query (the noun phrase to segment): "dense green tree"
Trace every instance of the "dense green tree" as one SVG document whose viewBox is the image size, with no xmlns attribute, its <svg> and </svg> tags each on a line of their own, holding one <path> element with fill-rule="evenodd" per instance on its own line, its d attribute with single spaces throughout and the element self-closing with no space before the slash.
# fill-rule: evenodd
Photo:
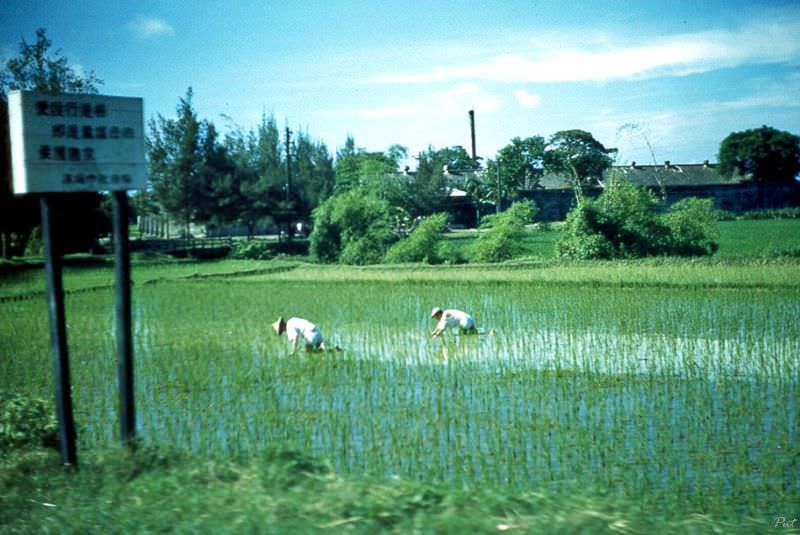
<svg viewBox="0 0 800 535">
<path fill-rule="evenodd" d="M 216 210 L 209 219 L 210 223 L 223 226 L 227 224 L 240 223 L 248 227 L 248 237 L 253 235 L 256 223 L 260 215 L 253 210 L 253 204 L 248 197 L 248 191 L 249 185 L 258 181 L 256 164 L 250 148 L 256 144 L 253 131 L 246 134 L 239 128 L 226 133 L 221 143 L 224 149 L 224 153 L 230 163 L 229 171 L 221 176 L 211 177 L 212 188 Z"/>
<path fill-rule="evenodd" d="M 720 173 L 726 176 L 731 176 L 735 173 L 758 181 L 793 181 L 800 171 L 800 137 L 785 131 L 782 131 L 766 126 L 760 128 L 731 133 L 721 142 L 719 153 Z"/>
<path fill-rule="evenodd" d="M 520 190 L 537 188 L 544 171 L 544 163 L 545 141 L 541 136 L 533 136 L 523 139 L 516 137 L 499 151 L 494 159 L 488 160 L 486 169 L 482 172 L 472 175 L 466 185 L 466 189 L 470 195 L 476 207 L 478 218 L 483 207 L 494 203 L 496 212 L 500 212 L 503 200 L 516 197 Z"/>
<path fill-rule="evenodd" d="M 500 212 L 500 203 L 498 202 L 501 198 L 498 194 L 499 190 L 496 175 L 493 181 L 489 172 L 484 170 L 471 174 L 466 180 L 464 185 L 465 191 L 469 194 L 471 202 L 476 212 L 476 226 L 480 226 L 482 213 L 487 213 L 493 210 L 496 212 Z"/>
<path fill-rule="evenodd" d="M 179 101 L 176 118 L 166 118 L 161 115 L 149 122 L 149 134 L 146 140 L 146 146 L 150 169 L 150 178 L 153 190 L 159 202 L 167 214 L 184 225 L 184 232 L 188 233 L 190 223 L 198 216 L 203 216 L 203 196 L 205 185 L 202 175 L 204 165 L 202 135 L 203 126 L 199 120 L 192 104 L 193 92 L 191 86 L 187 91 L 186 96 Z"/>
<path fill-rule="evenodd" d="M 348 136 L 344 146 L 337 154 L 337 158 L 335 166 L 335 191 L 338 193 L 361 187 L 373 192 L 378 197 L 391 201 L 397 196 L 399 163 L 408 156 L 406 148 L 399 145 L 393 145 L 385 152 L 369 152 L 362 148 L 356 148 L 353 136 Z"/>
<path fill-rule="evenodd" d="M 300 130 L 296 136 L 292 156 L 292 186 L 294 209 L 298 218 L 306 218 L 319 203 L 331 195 L 334 184 L 334 175 L 333 162 L 324 143 L 314 141 L 307 132 Z"/>
<path fill-rule="evenodd" d="M 273 214 L 278 204 L 283 198 L 286 179 L 286 160 L 275 116 L 262 114 L 261 121 L 255 131 L 250 131 L 246 138 L 242 135 L 239 136 L 237 165 L 241 179 L 238 182 L 242 199 L 238 220 L 247 226 L 249 235 L 253 234 L 256 224 Z"/>
<path fill-rule="evenodd" d="M 462 146 L 454 146 L 441 149 L 430 147 L 426 151 L 419 154 L 417 172 L 410 184 L 408 199 L 407 211 L 414 216 L 423 216 L 443 211 L 447 208 L 447 196 L 451 186 L 449 175 L 463 175 L 475 172 L 480 168 L 479 163 L 471 158 Z"/>
<path fill-rule="evenodd" d="M 280 133 L 274 115 L 262 114 L 261 120 L 255 132 L 249 135 L 248 149 L 255 162 L 257 175 L 263 179 L 270 188 L 280 188 L 284 184 L 286 175 L 285 166 L 285 152 L 280 140 Z"/>
<path fill-rule="evenodd" d="M 148 189 L 134 191 L 130 198 L 130 202 L 131 214 L 134 220 L 141 215 L 156 215 L 160 214 L 160 207 L 153 191 Z"/>
<path fill-rule="evenodd" d="M 204 128 L 202 132 L 201 147 L 201 161 L 199 169 L 195 217 L 198 221 L 218 223 L 229 223 L 237 220 L 239 207 L 243 204 L 239 186 L 242 180 L 242 169 L 236 165 L 236 161 L 229 152 L 225 144 L 219 141 L 216 129 L 212 123 L 203 123 Z"/>
<path fill-rule="evenodd" d="M 360 181 L 360 162 L 358 158 L 359 151 L 356 147 L 354 139 L 352 135 L 348 135 L 344 146 L 337 151 L 334 169 L 335 175 L 334 192 L 339 193 L 348 191 L 358 186 Z"/>
<path fill-rule="evenodd" d="M 402 183 L 399 178 L 399 161 L 388 151 L 384 153 L 377 152 L 373 153 L 365 153 L 361 155 L 360 170 L 359 172 L 361 185 L 374 193 L 380 198 L 391 201 L 396 201 L 398 196 L 398 188 Z"/>
<path fill-rule="evenodd" d="M 213 125 L 204 122 L 201 151 L 202 169 L 208 173 L 199 180 L 210 197 L 201 204 L 211 208 L 211 212 L 197 211 L 196 217 L 215 223 L 237 222 L 246 226 L 251 236 L 257 224 L 270 218 L 281 226 L 308 217 L 313 209 L 330 194 L 333 188 L 333 162 L 324 144 L 313 140 L 307 132 L 300 131 L 291 142 L 289 152 L 292 181 L 287 195 L 287 157 L 286 144 L 282 141 L 274 116 L 263 116 L 257 128 L 246 131 L 237 127 L 227 133 L 221 145 L 211 142 L 210 135 L 214 132 Z"/>
<path fill-rule="evenodd" d="M 45 29 L 37 29 L 35 43 L 28 43 L 23 39 L 20 45 L 18 55 L 7 60 L 0 72 L 0 246 L 4 258 L 23 254 L 32 231 L 39 223 L 38 195 L 13 196 L 9 143 L 7 93 L 12 90 L 35 90 L 56 93 L 70 92 L 77 93 L 97 93 L 97 86 L 103 83 L 90 71 L 80 75 L 59 51 L 51 52 L 52 42 L 47 38 Z M 65 252 L 84 251 L 95 247 L 99 235 L 108 232 L 110 222 L 102 207 L 103 196 L 92 192 L 60 194 L 53 208 L 62 236 L 60 242 Z"/>
<path fill-rule="evenodd" d="M 512 197 L 516 195 L 517 191 L 535 189 L 539 186 L 539 182 L 544 170 L 545 140 L 540 136 L 532 136 L 524 139 L 517 137 L 513 138 L 510 143 L 498 151 L 495 159 L 488 162 L 487 169 L 487 175 L 491 177 L 497 177 L 499 167 L 499 174 L 502 197 Z"/>
<path fill-rule="evenodd" d="M 549 171 L 567 176 L 575 192 L 579 203 L 582 199 L 582 188 L 593 182 L 601 179 L 605 170 L 611 167 L 613 160 L 612 155 L 616 153 L 617 149 L 607 148 L 593 137 L 591 133 L 581 130 L 567 130 L 557 132 L 550 137 L 545 148 L 544 157 L 544 168 Z"/>
<path fill-rule="evenodd" d="M 407 174 L 400 173 L 400 165 L 407 157 L 407 149 L 399 145 L 392 145 L 384 152 L 369 152 L 356 146 L 352 136 L 348 136 L 345 145 L 337 153 L 335 168 L 335 189 L 337 193 L 362 188 L 379 198 L 385 200 L 391 205 L 410 217 L 425 216 L 445 209 L 451 177 L 479 169 L 479 165 L 469 157 L 464 148 L 459 146 L 440 149 L 429 148 L 418 155 L 418 164 L 416 173 Z"/>
<path fill-rule="evenodd" d="M 4 95 L 13 90 L 28 90 L 32 89 L 52 93 L 84 93 L 97 94 L 97 85 L 103 85 L 102 81 L 95 76 L 93 71 L 89 71 L 79 74 L 69 63 L 67 58 L 62 55 L 60 49 L 51 54 L 52 41 L 47 38 L 45 29 L 39 28 L 36 32 L 36 43 L 29 44 L 23 39 L 20 45 L 19 55 L 8 60 L 5 65 L 5 69 L 0 73 L 0 91 Z"/>
</svg>

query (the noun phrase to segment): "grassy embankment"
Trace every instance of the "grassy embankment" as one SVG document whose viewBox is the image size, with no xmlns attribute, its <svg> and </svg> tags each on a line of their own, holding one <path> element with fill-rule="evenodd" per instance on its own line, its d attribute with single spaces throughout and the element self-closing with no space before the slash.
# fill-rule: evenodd
<svg viewBox="0 0 800 535">
<path fill-rule="evenodd" d="M 187 277 L 210 277 L 286 273 L 285 277 L 295 279 L 347 280 L 351 278 L 373 280 L 521 280 L 542 283 L 596 285 L 762 286 L 797 286 L 800 282 L 800 219 L 720 221 L 720 250 L 710 258 L 654 258 L 637 261 L 597 262 L 562 262 L 555 259 L 555 244 L 559 235 L 559 230 L 530 231 L 524 241 L 525 251 L 520 258 L 498 265 L 428 266 L 424 265 L 355 267 L 331 266 L 321 269 L 300 257 L 281 259 L 270 262 L 231 260 L 202 262 L 148 257 L 134 257 L 132 274 L 134 285 Z M 84 261 L 78 258 L 66 266 L 65 288 L 68 292 L 113 285 L 112 259 Z M 0 298 L 44 292 L 44 282 L 41 269 L 5 269 L 0 279 Z M 464 255 L 475 236 L 475 231 L 457 231 L 446 236 Z"/>
<path fill-rule="evenodd" d="M 274 533 L 278 534 L 315 533 L 656 533 L 685 535 L 715 533 L 774 533 L 779 518 L 727 518 L 687 512 L 668 518 L 604 491 L 577 489 L 570 495 L 552 496 L 542 491 L 506 493 L 481 487 L 452 490 L 401 479 L 338 478 L 323 463 L 281 452 L 247 464 L 188 456 L 174 452 L 147 449 L 131 456 L 120 450 L 86 456 L 77 472 L 59 468 L 54 453 L 38 452 L 3 458 L 0 467 L 0 531 L 7 534 L 74 533 Z M 798 533 L 798 529 L 782 529 L 781 533 Z"/>
</svg>

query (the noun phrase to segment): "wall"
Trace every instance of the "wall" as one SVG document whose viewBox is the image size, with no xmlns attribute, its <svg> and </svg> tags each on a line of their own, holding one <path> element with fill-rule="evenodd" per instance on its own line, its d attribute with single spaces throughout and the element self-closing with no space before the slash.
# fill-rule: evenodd
<svg viewBox="0 0 800 535">
<path fill-rule="evenodd" d="M 800 182 L 786 183 L 767 183 L 745 182 L 736 184 L 720 184 L 700 186 L 670 186 L 667 191 L 667 201 L 669 205 L 688 197 L 713 198 L 716 208 L 738 213 L 755 210 L 795 207 L 800 206 Z M 521 198 L 534 200 L 539 208 L 541 221 L 560 221 L 565 219 L 568 212 L 574 205 L 574 192 L 570 189 L 549 189 L 519 192 Z M 587 197 L 596 197 L 603 191 L 599 187 L 585 192 Z"/>
</svg>

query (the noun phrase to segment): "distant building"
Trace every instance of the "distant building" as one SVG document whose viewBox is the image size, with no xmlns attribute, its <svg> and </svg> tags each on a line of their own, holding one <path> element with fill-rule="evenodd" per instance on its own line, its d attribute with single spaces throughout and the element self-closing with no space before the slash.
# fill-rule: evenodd
<svg viewBox="0 0 800 535">
<path fill-rule="evenodd" d="M 599 196 L 612 173 L 625 179 L 638 186 L 647 187 L 658 196 L 665 195 L 667 206 L 687 197 L 712 198 L 717 209 L 739 213 L 747 211 L 793 207 L 800 207 L 800 182 L 756 182 L 740 175 L 725 177 L 719 173 L 718 164 L 707 161 L 700 163 L 679 164 L 667 161 L 662 164 L 649 164 L 643 165 L 632 162 L 627 165 L 614 166 L 605 173 L 603 178 L 583 189 L 587 197 Z M 547 173 L 540 178 L 538 189 L 519 191 L 519 198 L 534 200 L 540 210 L 540 218 L 544 221 L 561 221 L 575 205 L 575 196 L 567 176 Z M 467 220 L 474 211 L 465 205 L 466 199 L 452 199 L 452 207 L 460 223 L 471 225 L 474 221 Z M 455 183 L 463 182 L 466 177 L 456 177 Z"/>
<path fill-rule="evenodd" d="M 621 176 L 637 186 L 647 187 L 657 195 L 665 195 L 667 206 L 688 197 L 711 198 L 718 209 L 739 213 L 747 211 L 800 206 L 800 182 L 780 183 L 756 182 L 739 175 L 725 177 L 719 173 L 718 165 L 707 160 L 702 163 L 678 164 L 666 161 L 662 164 L 652 164 L 642 165 L 632 162 L 628 165 L 614 166 L 605 173 L 603 179 L 585 190 L 588 197 L 595 197 L 600 194 L 611 173 Z M 535 200 L 541 211 L 541 218 L 546 221 L 563 220 L 574 205 L 574 194 L 565 176 L 546 174 L 540 181 L 541 189 L 520 192 L 520 197 Z"/>
</svg>

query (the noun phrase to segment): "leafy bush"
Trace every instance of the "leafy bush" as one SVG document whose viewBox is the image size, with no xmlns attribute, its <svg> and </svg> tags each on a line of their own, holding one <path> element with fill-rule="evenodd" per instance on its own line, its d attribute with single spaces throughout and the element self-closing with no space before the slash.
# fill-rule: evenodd
<svg viewBox="0 0 800 535">
<path fill-rule="evenodd" d="M 467 262 L 467 258 L 463 254 L 462 249 L 453 242 L 449 240 L 442 240 L 438 243 L 436 255 L 441 259 L 442 263 L 449 264 L 463 264 Z"/>
<path fill-rule="evenodd" d="M 601 214 L 597 207 L 591 202 L 586 202 L 570 211 L 567 217 L 561 237 L 556 245 L 557 256 L 573 259 L 609 259 L 616 256 L 615 247 L 604 234 L 596 231 L 601 225 Z"/>
<path fill-rule="evenodd" d="M 309 250 L 310 254 L 316 261 L 324 263 L 333 263 L 337 261 L 341 250 L 341 243 L 340 230 L 333 220 L 333 197 L 319 206 L 313 211 L 313 219 L 314 223 L 312 232 L 309 239 Z"/>
<path fill-rule="evenodd" d="M 234 241 L 229 255 L 231 258 L 238 259 L 266 260 L 271 258 L 275 255 L 270 244 L 262 240 L 238 240 Z"/>
<path fill-rule="evenodd" d="M 29 398 L 22 395 L 3 392 L 0 396 L 0 453 L 15 449 L 42 446 L 56 446 L 58 442 L 58 426 L 52 405 L 44 400 L 37 398 Z"/>
<path fill-rule="evenodd" d="M 390 263 L 415 262 L 424 262 L 432 264 L 442 263 L 443 259 L 439 253 L 439 245 L 447 226 L 447 213 L 438 213 L 427 218 L 421 222 L 408 238 L 394 244 L 387 253 L 386 261 Z"/>
<path fill-rule="evenodd" d="M 613 179 L 600 197 L 595 201 L 600 212 L 601 231 L 612 244 L 619 258 L 635 258 L 659 254 L 668 243 L 669 229 L 661 222 L 657 212 L 658 200 L 648 189 L 638 187 L 622 179 Z"/>
<path fill-rule="evenodd" d="M 350 239 L 343 248 L 339 257 L 339 262 L 343 264 L 356 265 L 364 265 L 380 263 L 384 256 L 386 247 L 381 245 L 382 239 L 379 237 L 373 237 L 368 235 L 363 237 Z"/>
<path fill-rule="evenodd" d="M 538 213 L 536 205 L 529 201 L 516 202 L 504 212 L 485 217 L 481 225 L 482 232 L 471 248 L 470 260 L 477 262 L 498 262 L 510 259 L 524 250 L 521 242 L 525 229 L 525 225 L 529 224 Z"/>
<path fill-rule="evenodd" d="M 658 212 L 658 201 L 651 192 L 620 179 L 612 179 L 603 193 L 595 200 L 586 200 L 568 214 L 562 235 L 556 246 L 558 256 L 573 259 L 597 259 L 636 258 L 659 255 L 694 255 L 711 254 L 717 250 L 715 222 L 716 215 L 711 200 L 686 199 L 677 203 L 662 217 Z"/>
<path fill-rule="evenodd" d="M 663 217 L 664 222 L 670 230 L 670 239 L 669 252 L 675 255 L 686 256 L 709 255 L 714 253 L 718 249 L 717 234 L 713 201 L 709 199 L 688 198 L 675 203 Z"/>
<path fill-rule="evenodd" d="M 356 189 L 329 198 L 313 212 L 314 228 L 310 237 L 309 251 L 312 257 L 320 262 L 330 263 L 338 261 L 342 263 L 361 265 L 380 262 L 393 238 L 388 203 L 373 196 L 362 190 Z"/>
</svg>

